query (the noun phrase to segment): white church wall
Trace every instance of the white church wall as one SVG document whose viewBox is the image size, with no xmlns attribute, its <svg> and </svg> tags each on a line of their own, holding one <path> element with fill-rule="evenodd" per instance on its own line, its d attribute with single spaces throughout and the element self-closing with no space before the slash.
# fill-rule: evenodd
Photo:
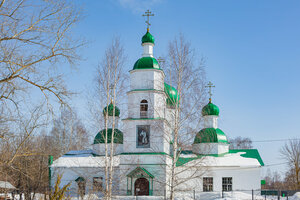
<svg viewBox="0 0 300 200">
<path fill-rule="evenodd" d="M 142 167 L 144 168 L 153 175 L 155 176 L 153 179 L 153 195 L 162 195 L 164 194 L 166 179 L 166 158 L 169 156 L 165 155 L 149 154 L 145 155 L 139 154 L 136 154 L 132 155 L 122 155 L 120 169 L 120 187 L 119 185 L 120 191 L 124 194 L 127 189 L 127 184 L 131 184 L 127 182 L 127 175 L 137 167 Z M 133 178 L 131 191 L 132 189 L 132 195 L 134 192 L 134 185 L 136 178 Z"/>
<path fill-rule="evenodd" d="M 105 155 L 105 144 L 103 143 L 99 143 L 101 144 L 93 144 L 93 149 L 97 154 L 101 155 Z M 119 154 L 123 152 L 123 144 L 118 144 L 114 143 L 114 154 Z M 108 154 L 110 154 L 111 150 L 111 146 L 112 145 L 108 144 Z"/>
<path fill-rule="evenodd" d="M 51 182 L 52 188 L 54 185 L 58 175 L 62 175 L 62 180 L 60 186 L 61 187 L 68 184 L 69 183 L 71 183 L 70 188 L 69 186 L 70 192 L 70 196 L 75 197 L 73 196 L 78 196 L 78 185 L 76 181 L 75 181 L 78 177 L 82 177 L 84 178 L 86 182 L 86 186 L 85 190 L 86 194 L 96 193 L 101 195 L 101 192 L 95 192 L 95 190 L 93 187 L 93 178 L 96 177 L 102 177 L 103 179 L 103 187 L 105 187 L 105 168 L 103 167 L 99 168 L 91 167 L 63 167 L 65 168 L 59 167 L 61 168 L 52 168 L 52 175 Z M 119 183 L 118 179 L 119 175 L 119 169 L 117 166 L 114 170 L 113 187 L 113 194 L 117 194 L 119 187 Z"/>
<path fill-rule="evenodd" d="M 143 43 L 142 45 L 144 50 L 142 56 L 143 57 L 153 57 L 153 48 L 154 44 L 150 43 Z"/>
<path fill-rule="evenodd" d="M 240 190 L 244 192 L 247 192 L 251 193 L 251 189 L 255 190 L 260 189 L 260 167 L 209 167 L 206 169 L 203 167 L 198 167 L 199 171 L 195 170 L 195 168 L 178 167 L 176 170 L 178 174 L 179 174 L 177 178 L 183 182 L 175 188 L 176 190 L 189 192 L 193 190 L 198 191 L 203 191 L 203 177 L 213 177 L 213 192 L 222 192 L 222 178 L 228 177 L 232 177 L 232 190 L 237 191 L 235 190 Z"/>
<path fill-rule="evenodd" d="M 164 81 L 165 75 L 163 71 L 161 70 L 155 70 L 154 75 L 154 89 L 164 91 Z"/>
<path fill-rule="evenodd" d="M 139 70 L 131 70 L 130 73 L 130 88 L 131 90 L 144 89 L 150 89 L 163 90 L 164 85 L 163 87 L 164 81 L 163 83 L 164 77 L 164 75 L 162 70 L 154 69 L 145 69 L 141 70 L 137 69 Z"/>
<path fill-rule="evenodd" d="M 229 144 L 224 144 L 220 143 L 218 146 L 218 152 L 219 154 L 228 153 L 229 151 Z"/>
<path fill-rule="evenodd" d="M 154 91 L 151 90 L 147 91 L 132 91 L 128 93 L 128 104 L 128 117 L 131 118 L 140 118 L 140 105 L 142 100 L 147 100 L 148 104 L 148 110 L 147 117 L 150 118 L 159 118 L 157 117 L 163 118 L 165 117 L 165 113 L 164 113 L 166 106 L 165 100 L 165 96 L 164 92 L 158 91 Z"/>
<path fill-rule="evenodd" d="M 166 101 L 166 96 L 164 94 L 160 93 L 155 93 L 154 96 L 154 118 L 165 118 Z"/>
<path fill-rule="evenodd" d="M 221 168 L 212 168 L 214 180 L 214 190 L 217 191 L 222 191 L 222 177 L 232 177 L 232 189 L 235 190 L 254 190 L 259 189 L 261 188 L 260 181 L 260 172 L 261 167 L 243 167 L 245 168 L 237 167 L 231 167 L 223 168 L 219 167 Z M 250 192 L 252 191 L 247 191 Z"/>
<path fill-rule="evenodd" d="M 192 145 L 192 151 L 197 154 L 220 154 L 227 153 L 229 150 L 229 144 L 221 143 L 197 143 Z"/>
<path fill-rule="evenodd" d="M 207 128 L 216 128 L 214 129 L 218 128 L 218 122 L 217 124 L 218 116 L 211 115 L 207 115 L 205 116 L 204 117 L 204 127 Z"/>
<path fill-rule="evenodd" d="M 152 95 L 152 91 L 136 91 L 128 93 L 128 102 L 131 102 L 129 103 L 128 104 L 128 117 L 131 118 L 140 118 L 140 104 L 142 100 L 147 100 L 148 104 L 148 112 L 147 114 L 148 118 L 153 118 L 154 116 L 154 112 L 153 108 L 154 102 L 154 95 Z"/>
<path fill-rule="evenodd" d="M 168 142 L 164 136 L 164 129 L 163 131 L 164 121 L 162 120 L 132 120 L 128 119 L 130 120 L 126 120 L 126 123 L 124 123 L 124 135 L 126 135 L 123 140 L 123 146 L 124 152 L 164 152 L 168 153 L 168 149 L 164 149 L 169 147 L 165 144 L 163 144 Z M 137 147 L 137 125 L 150 125 L 150 146 L 149 148 Z"/>
</svg>

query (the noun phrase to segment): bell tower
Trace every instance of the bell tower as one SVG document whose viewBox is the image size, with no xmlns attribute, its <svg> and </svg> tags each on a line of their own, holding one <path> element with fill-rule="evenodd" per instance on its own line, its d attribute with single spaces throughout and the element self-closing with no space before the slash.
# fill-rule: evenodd
<svg viewBox="0 0 300 200">
<path fill-rule="evenodd" d="M 170 132 L 165 119 L 167 110 L 167 96 L 166 87 L 164 81 L 165 75 L 158 62 L 155 58 L 153 52 L 155 41 L 149 30 L 149 17 L 153 15 L 149 10 L 143 15 L 147 17 L 147 31 L 141 40 L 143 49 L 142 57 L 137 60 L 134 65 L 132 70 L 130 70 L 130 91 L 127 92 L 128 102 L 128 117 L 122 120 L 124 125 L 123 130 L 124 134 L 123 145 L 123 151 L 120 162 L 120 168 L 121 174 L 127 175 L 121 178 L 120 187 L 128 195 L 163 195 L 164 189 L 166 185 L 161 183 L 167 182 L 166 165 L 169 161 L 170 143 Z"/>
</svg>

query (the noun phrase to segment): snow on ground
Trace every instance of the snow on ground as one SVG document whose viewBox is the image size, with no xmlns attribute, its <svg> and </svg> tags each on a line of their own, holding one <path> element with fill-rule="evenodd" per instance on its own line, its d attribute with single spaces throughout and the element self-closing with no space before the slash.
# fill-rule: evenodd
<svg viewBox="0 0 300 200">
<path fill-rule="evenodd" d="M 291 198 L 290 196 L 289 200 L 300 200 L 300 192 L 295 193 Z"/>
<path fill-rule="evenodd" d="M 216 193 L 211 192 L 209 193 L 200 193 L 196 194 L 195 199 L 198 200 L 252 200 L 252 195 L 247 193 L 239 192 L 232 192 L 224 194 L 224 198 L 219 197 L 221 194 L 216 192 Z M 114 195 L 113 200 L 164 200 L 164 197 L 160 196 L 115 196 Z M 176 200 L 194 200 L 194 199 L 193 195 L 184 193 L 177 193 L 175 199 Z M 84 200 L 97 200 L 99 199 L 96 195 L 90 194 L 92 195 L 85 195 L 83 199 Z M 296 192 L 293 196 L 289 197 L 288 200 L 300 200 L 300 192 Z M 36 194 L 34 199 L 37 200 L 43 199 L 44 195 L 42 194 Z M 257 200 L 264 200 L 265 196 L 255 195 L 254 199 Z M 276 196 L 267 196 L 266 199 L 269 200 L 276 200 L 279 198 Z M 288 199 L 286 197 L 280 197 L 280 200 L 287 200 Z M 73 197 L 72 200 L 80 200 L 76 197 Z M 15 199 L 17 200 L 20 198 L 16 194 Z M 0 197 L 5 195 L 0 193 Z M 8 196 L 12 197 L 11 196 L 10 193 Z"/>
<path fill-rule="evenodd" d="M 242 166 L 247 167 L 252 166 L 254 167 L 261 166 L 258 160 L 254 158 L 243 157 L 242 155 L 247 153 L 246 152 L 240 152 L 236 153 L 230 153 L 220 157 L 208 156 L 203 157 L 203 158 L 205 161 L 203 164 L 207 166 L 223 166 L 221 167 L 228 166 Z M 195 160 L 188 162 L 190 163 L 185 164 L 185 166 L 193 166 L 198 162 L 196 158 Z M 190 157 L 191 158 L 196 157 L 195 153 L 190 155 L 180 155 L 180 157 L 188 158 Z"/>
</svg>

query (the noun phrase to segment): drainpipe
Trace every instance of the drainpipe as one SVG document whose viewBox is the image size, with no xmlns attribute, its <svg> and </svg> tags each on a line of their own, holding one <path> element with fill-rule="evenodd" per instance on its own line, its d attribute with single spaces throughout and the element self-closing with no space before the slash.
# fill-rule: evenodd
<svg viewBox="0 0 300 200">
<path fill-rule="evenodd" d="M 51 170 L 51 166 L 53 163 L 53 157 L 54 156 L 50 155 L 48 157 L 48 166 L 49 172 L 48 176 L 49 182 L 49 191 L 51 191 L 51 174 L 52 176 Z"/>
</svg>

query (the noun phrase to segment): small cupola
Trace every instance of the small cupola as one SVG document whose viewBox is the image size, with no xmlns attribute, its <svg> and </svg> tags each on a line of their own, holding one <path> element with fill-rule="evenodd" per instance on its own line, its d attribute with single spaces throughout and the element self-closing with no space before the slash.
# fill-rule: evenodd
<svg viewBox="0 0 300 200">
<path fill-rule="evenodd" d="M 116 106 L 115 105 L 115 109 L 113 103 L 111 103 L 103 109 L 103 114 L 105 117 L 106 113 L 107 112 L 108 112 L 108 116 L 114 116 L 119 117 L 120 113 L 120 109 Z"/>
<path fill-rule="evenodd" d="M 106 123 L 107 127 L 98 132 L 95 137 L 93 143 L 93 150 L 99 154 L 100 155 L 105 155 L 105 141 L 109 145 L 113 143 L 114 145 L 114 154 L 118 154 L 122 152 L 123 150 L 123 133 L 118 128 L 119 121 L 120 115 L 120 109 L 116 106 L 114 105 L 113 100 L 110 104 L 103 109 L 104 123 L 104 128 Z M 110 146 L 108 150 L 110 154 Z"/>
<path fill-rule="evenodd" d="M 194 153 L 199 154 L 221 154 L 228 153 L 229 149 L 229 144 L 227 138 L 225 134 L 222 130 L 218 128 L 218 123 L 217 123 L 219 115 L 219 107 L 212 103 L 211 95 L 212 97 L 211 88 L 214 87 L 210 81 L 207 87 L 209 87 L 210 88 L 209 93 L 210 97 L 209 99 L 209 103 L 202 108 L 202 114 L 204 121 L 204 128 L 199 131 L 195 136 L 193 146 L 192 144 L 193 151 Z"/>
<path fill-rule="evenodd" d="M 134 65 L 133 70 L 140 69 L 160 69 L 160 67 L 158 61 L 153 57 L 143 57 L 139 59 L 138 59 Z"/>
<path fill-rule="evenodd" d="M 211 115 L 215 116 L 219 116 L 219 110 L 218 106 L 217 106 L 210 101 L 207 105 L 202 108 L 202 116 L 207 116 Z"/>
<path fill-rule="evenodd" d="M 154 44 L 155 39 L 154 38 L 152 34 L 149 34 L 151 33 L 147 30 L 146 34 L 142 37 L 142 45 L 145 43 L 150 43 Z"/>
</svg>

